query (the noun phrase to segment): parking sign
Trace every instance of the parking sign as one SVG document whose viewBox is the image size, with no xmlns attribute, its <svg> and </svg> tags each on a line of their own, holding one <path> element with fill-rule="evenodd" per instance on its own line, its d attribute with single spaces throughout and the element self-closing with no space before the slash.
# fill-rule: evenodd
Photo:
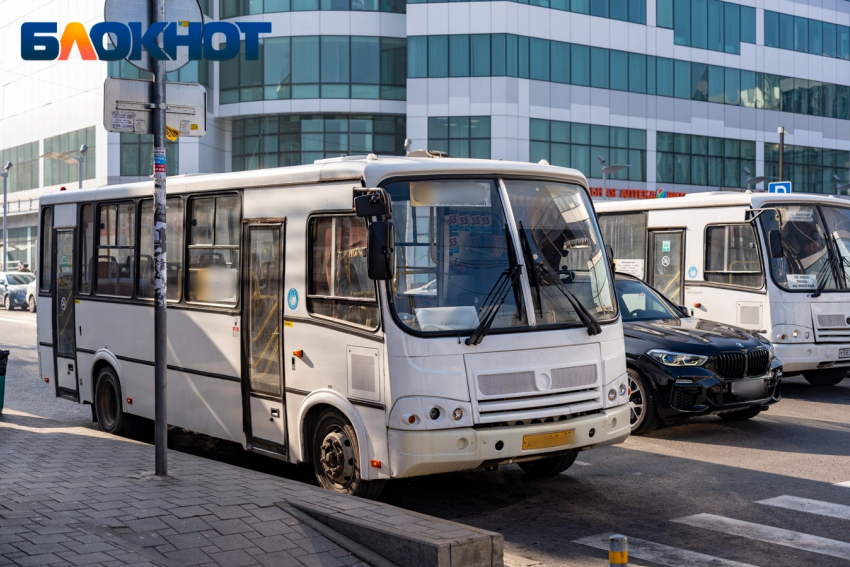
<svg viewBox="0 0 850 567">
<path fill-rule="evenodd" d="M 790 181 L 783 181 L 781 182 L 770 182 L 768 188 L 768 193 L 783 193 L 790 194 L 792 191 L 792 186 Z"/>
</svg>

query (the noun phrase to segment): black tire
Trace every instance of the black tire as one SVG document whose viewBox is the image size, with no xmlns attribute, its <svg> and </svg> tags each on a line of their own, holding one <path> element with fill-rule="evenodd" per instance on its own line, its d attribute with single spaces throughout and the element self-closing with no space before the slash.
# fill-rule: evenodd
<svg viewBox="0 0 850 567">
<path fill-rule="evenodd" d="M 32 296 L 31 296 L 28 301 L 28 310 L 32 313 L 36 313 L 37 309 L 36 301 L 34 297 Z"/>
<path fill-rule="evenodd" d="M 576 449 L 560 455 L 527 462 L 517 463 L 529 478 L 543 478 L 555 476 L 565 471 L 571 467 L 577 458 L 579 451 Z"/>
<path fill-rule="evenodd" d="M 760 414 L 763 409 L 761 406 L 754 406 L 744 409 L 735 411 L 718 414 L 720 418 L 726 421 L 742 421 L 750 419 Z"/>
<path fill-rule="evenodd" d="M 328 409 L 321 413 L 313 429 L 311 448 L 314 473 L 320 485 L 324 488 L 334 492 L 356 496 L 368 499 L 376 499 L 381 493 L 385 484 L 384 480 L 367 481 L 362 478 L 359 463 L 360 449 L 355 430 L 348 420 L 338 410 Z"/>
<path fill-rule="evenodd" d="M 813 386 L 822 387 L 834 386 L 841 382 L 847 376 L 847 368 L 841 367 L 843 368 L 834 368 L 817 370 L 805 371 L 802 373 L 804 378 Z"/>
<path fill-rule="evenodd" d="M 124 436 L 133 432 L 134 426 L 132 417 L 124 413 L 121 401 L 123 398 L 120 383 L 114 370 L 110 366 L 106 366 L 99 371 L 95 388 L 94 405 L 98 424 L 103 431 L 120 436 Z"/>
<path fill-rule="evenodd" d="M 630 391 L 629 398 L 631 431 L 631 435 L 642 435 L 655 431 L 661 422 L 658 415 L 655 391 L 649 381 L 634 369 L 627 369 Z"/>
</svg>

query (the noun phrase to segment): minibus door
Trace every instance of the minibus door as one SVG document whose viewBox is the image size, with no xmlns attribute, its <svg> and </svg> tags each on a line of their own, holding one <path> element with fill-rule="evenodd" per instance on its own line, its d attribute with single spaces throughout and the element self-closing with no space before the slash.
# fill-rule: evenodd
<svg viewBox="0 0 850 567">
<path fill-rule="evenodd" d="M 274 221 L 253 220 L 245 224 L 246 265 L 243 305 L 243 379 L 242 383 L 244 426 L 248 449 L 281 455 L 286 455 L 286 442 L 285 411 L 283 393 L 284 386 L 282 360 L 282 299 L 284 244 L 283 224 L 279 218 Z"/>
<path fill-rule="evenodd" d="M 647 281 L 675 304 L 683 305 L 683 294 L 684 274 L 682 269 L 684 246 L 684 230 L 649 230 L 649 271 Z"/>
<path fill-rule="evenodd" d="M 55 326 L 55 335 L 56 391 L 57 396 L 79 400 L 76 364 L 76 350 L 75 299 L 73 286 L 74 260 L 74 229 L 56 229 L 54 268 L 54 280 L 56 284 L 56 294 L 53 303 L 53 318 Z"/>
</svg>

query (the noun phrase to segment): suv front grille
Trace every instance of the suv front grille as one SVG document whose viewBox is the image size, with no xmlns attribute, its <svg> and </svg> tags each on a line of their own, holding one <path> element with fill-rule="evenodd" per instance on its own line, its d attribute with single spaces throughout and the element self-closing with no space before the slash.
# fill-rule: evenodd
<svg viewBox="0 0 850 567">
<path fill-rule="evenodd" d="M 768 371 L 769 355 L 769 351 L 765 348 L 757 348 L 746 352 L 737 351 L 720 353 L 716 356 L 715 365 L 718 374 L 725 378 L 742 378 L 746 376 L 759 376 L 764 374 Z"/>
</svg>

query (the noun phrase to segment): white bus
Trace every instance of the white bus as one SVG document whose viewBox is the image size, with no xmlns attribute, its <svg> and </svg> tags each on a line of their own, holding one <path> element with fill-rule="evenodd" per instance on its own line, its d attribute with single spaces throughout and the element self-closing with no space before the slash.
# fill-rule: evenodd
<svg viewBox="0 0 850 567">
<path fill-rule="evenodd" d="M 344 493 L 375 496 L 386 479 L 517 463 L 530 475 L 557 475 L 572 464 L 579 450 L 622 442 L 630 431 L 623 334 L 607 261 L 584 177 L 574 170 L 538 165 L 478 160 L 378 157 L 322 159 L 313 165 L 227 174 L 182 176 L 169 179 L 167 204 L 168 424 L 240 443 L 247 449 L 295 463 L 311 462 L 321 486 Z M 150 182 L 46 195 L 41 199 L 38 332 L 41 374 L 56 385 L 56 395 L 93 406 L 93 416 L 104 430 L 121 434 L 134 422 L 154 416 L 152 207 Z"/>
<path fill-rule="evenodd" d="M 727 323 L 764 334 L 770 341 L 786 375 L 802 374 L 812 385 L 827 386 L 841 382 L 850 366 L 850 202 L 831 196 L 743 192 L 702 192 L 679 198 L 596 203 L 605 242 L 612 245 L 618 270 L 643 278 L 678 305 L 682 305 L 696 317 Z"/>
</svg>

